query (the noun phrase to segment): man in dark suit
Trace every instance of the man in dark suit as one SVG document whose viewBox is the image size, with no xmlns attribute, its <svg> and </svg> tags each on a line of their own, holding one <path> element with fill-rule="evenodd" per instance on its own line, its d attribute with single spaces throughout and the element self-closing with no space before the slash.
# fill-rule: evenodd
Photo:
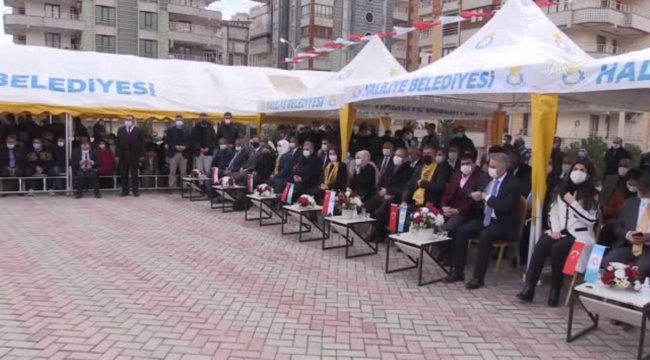
<svg viewBox="0 0 650 360">
<path fill-rule="evenodd" d="M 0 177 L 19 177 L 24 176 L 24 170 L 27 163 L 26 152 L 23 147 L 17 141 L 17 136 L 14 134 L 8 134 L 5 142 L 0 147 Z M 7 191 L 17 191 L 19 184 L 18 180 L 6 180 L 0 179 L 0 190 Z"/>
<path fill-rule="evenodd" d="M 291 154 L 293 161 L 294 167 L 299 162 L 302 156 L 302 148 L 300 145 L 296 136 L 291 136 L 289 140 L 289 154 Z"/>
<path fill-rule="evenodd" d="M 437 149 L 438 148 L 440 148 L 440 144 L 439 139 L 436 133 L 436 127 L 435 123 L 430 123 L 426 125 L 427 135 L 422 138 L 420 146 L 420 149 L 423 149 L 427 145 Z"/>
<path fill-rule="evenodd" d="M 617 137 L 612 140 L 612 146 L 608 150 L 605 155 L 605 167 L 604 176 L 613 175 L 617 174 L 618 166 L 619 161 L 624 158 L 631 158 L 630 152 L 624 148 L 622 138 Z"/>
<path fill-rule="evenodd" d="M 176 188 L 177 178 L 177 172 L 179 172 L 181 177 L 186 176 L 188 160 L 191 155 L 191 141 L 189 133 L 184 128 L 184 120 L 181 115 L 177 115 L 175 121 L 175 126 L 169 128 L 166 132 L 165 141 L 167 145 L 167 156 L 169 160 L 169 172 L 168 185 L 171 191 Z"/>
<path fill-rule="evenodd" d="M 454 273 L 447 278 L 447 282 L 463 281 L 469 239 L 479 237 L 479 252 L 473 279 L 465 285 L 470 290 L 484 286 L 484 280 L 492 250 L 492 243 L 500 238 L 512 242 L 517 241 L 519 220 L 519 187 L 518 180 L 507 171 L 510 159 L 505 153 L 495 153 L 490 155 L 488 172 L 492 180 L 480 191 L 471 192 L 470 196 L 474 201 L 483 203 L 484 207 L 483 213 L 480 219 L 474 219 L 459 227 L 457 233 L 454 260 Z"/>
<path fill-rule="evenodd" d="M 329 150 L 332 146 L 332 145 L 328 139 L 323 139 L 321 143 L 321 147 L 319 151 L 318 152 L 318 157 L 323 169 L 324 170 L 330 162 L 329 157 Z"/>
<path fill-rule="evenodd" d="M 322 176 L 322 170 L 317 156 L 315 152 L 313 143 L 309 140 L 306 140 L 303 145 L 302 156 L 294 168 L 294 174 L 292 179 L 295 184 L 293 199 L 297 199 L 299 196 L 304 194 L 313 195 L 317 192 L 319 183 Z"/>
<path fill-rule="evenodd" d="M 239 134 L 238 130 L 232 121 L 232 115 L 229 111 L 224 114 L 223 122 L 218 125 L 216 135 L 217 140 L 225 138 L 228 145 L 233 145 L 236 139 L 239 138 Z"/>
<path fill-rule="evenodd" d="M 631 157 L 626 156 L 621 158 L 618 162 L 617 167 L 617 171 L 615 174 L 607 175 L 605 176 L 600 194 L 600 200 L 601 207 L 608 202 L 610 198 L 617 188 L 625 188 L 625 178 L 628 172 L 632 167 L 632 161 Z"/>
<path fill-rule="evenodd" d="M 79 148 L 73 149 L 70 162 L 74 179 L 75 198 L 78 199 L 82 198 L 84 190 L 89 182 L 92 187 L 93 191 L 96 198 L 101 198 L 99 187 L 98 174 L 97 176 L 98 159 L 94 150 L 90 148 L 90 143 L 86 139 L 83 139 Z"/>
<path fill-rule="evenodd" d="M 212 163 L 212 167 L 217 167 L 222 175 L 227 168 L 232 159 L 234 154 L 234 150 L 229 146 L 227 138 L 219 138 L 219 147 L 213 159 Z"/>
<path fill-rule="evenodd" d="M 509 172 L 513 177 L 517 178 L 519 186 L 519 194 L 525 198 L 530 194 L 532 185 L 532 168 L 527 164 L 521 161 L 521 153 L 516 150 L 512 150 L 507 153 L 510 159 L 510 167 Z"/>
<path fill-rule="evenodd" d="M 382 150 L 382 155 L 378 157 L 375 161 L 375 163 L 380 171 L 380 175 L 383 176 L 384 174 L 391 173 L 393 169 L 393 164 L 394 146 L 392 142 L 384 142 Z"/>
<path fill-rule="evenodd" d="M 125 125 L 118 129 L 116 144 L 116 156 L 119 162 L 121 184 L 122 188 L 121 196 L 128 196 L 130 191 L 129 179 L 131 182 L 131 188 L 135 197 L 139 197 L 139 182 L 138 169 L 140 164 L 144 159 L 144 137 L 140 129 L 135 126 L 135 119 L 132 115 L 128 115 L 125 120 Z"/>
<path fill-rule="evenodd" d="M 422 153 L 422 163 L 413 173 L 409 181 L 403 194 L 403 203 L 417 207 L 430 203 L 439 208 L 442 197 L 442 194 L 445 188 L 449 175 L 448 167 L 446 163 L 441 166 L 435 162 L 435 158 L 437 151 L 429 146 L 425 146 Z M 427 177 L 429 170 L 433 168 L 433 174 Z M 424 197 L 420 196 L 424 190 Z"/>
<path fill-rule="evenodd" d="M 612 262 L 618 262 L 627 264 L 632 263 L 639 267 L 642 280 L 650 275 L 650 174 L 644 173 L 638 183 L 638 197 L 633 197 L 626 200 L 624 204 L 622 214 L 619 218 L 615 228 L 616 241 L 613 245 L 613 249 L 605 256 L 602 262 L 603 268 Z"/>
<path fill-rule="evenodd" d="M 235 140 L 235 145 L 234 152 L 224 171 L 224 175 L 231 176 L 236 173 L 240 172 L 247 162 L 249 154 L 248 154 L 247 150 L 243 148 L 243 139 L 239 138 Z"/>
</svg>

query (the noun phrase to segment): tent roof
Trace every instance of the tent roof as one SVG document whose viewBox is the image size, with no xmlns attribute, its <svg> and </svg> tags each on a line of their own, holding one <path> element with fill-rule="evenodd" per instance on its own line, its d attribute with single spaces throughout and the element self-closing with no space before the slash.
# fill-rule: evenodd
<svg viewBox="0 0 650 360">
<path fill-rule="evenodd" d="M 259 101 L 269 96 L 286 96 L 301 92 L 321 82 L 328 75 L 317 71 L 291 71 L 269 68 L 217 65 L 212 63 L 161 59 L 151 59 L 133 56 L 55 49 L 44 47 L 8 44 L 0 46 L 1 59 L 0 80 L 0 111 L 22 111 L 103 115 L 118 115 L 132 114 L 143 117 L 172 117 L 178 113 L 191 117 L 203 112 L 213 115 L 229 111 L 237 115 L 257 115 Z"/>
<path fill-rule="evenodd" d="M 593 59 L 583 51 L 552 23 L 536 4 L 530 0 L 509 0 L 488 23 L 452 53 L 429 65 L 414 72 L 384 81 L 375 81 L 359 86 L 346 88 L 346 100 L 355 102 L 372 99 L 430 95 L 517 93 L 546 92 L 550 89 L 561 90 L 562 86 L 570 88 L 575 80 L 572 76 L 567 77 L 561 72 L 575 64 L 588 62 Z"/>
<path fill-rule="evenodd" d="M 262 102 L 260 111 L 268 113 L 333 110 L 342 108 L 343 103 L 343 95 L 345 87 L 357 85 L 369 82 L 382 80 L 407 73 L 403 66 L 395 59 L 378 36 L 374 36 L 363 48 L 346 66 L 336 73 L 331 73 L 320 83 L 300 93 L 289 96 L 270 97 L 268 101 Z"/>
</svg>

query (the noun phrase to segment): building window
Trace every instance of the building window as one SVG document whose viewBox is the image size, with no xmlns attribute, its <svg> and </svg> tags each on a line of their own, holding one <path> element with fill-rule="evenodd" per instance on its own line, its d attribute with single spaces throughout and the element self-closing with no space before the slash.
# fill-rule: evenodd
<svg viewBox="0 0 650 360">
<path fill-rule="evenodd" d="M 606 52 L 607 43 L 607 39 L 605 36 L 597 35 L 596 42 L 597 48 L 597 52 Z"/>
<path fill-rule="evenodd" d="M 116 53 L 116 39 L 114 36 L 104 35 L 96 35 L 96 44 L 97 52 L 108 53 Z"/>
<path fill-rule="evenodd" d="M 316 4 L 314 8 L 316 18 L 317 17 L 328 18 L 332 18 L 333 16 L 333 7 L 319 4 Z"/>
<path fill-rule="evenodd" d="M 372 23 L 374 20 L 374 15 L 372 13 L 368 12 L 367 14 L 366 12 L 365 18 L 368 23 Z"/>
<path fill-rule="evenodd" d="M 157 41 L 155 40 L 140 39 L 140 56 L 145 57 L 152 58 L 156 58 L 158 57 L 157 52 Z"/>
<path fill-rule="evenodd" d="M 523 120 L 521 132 L 521 135 L 526 136 L 527 136 L 529 132 L 530 118 L 530 113 L 524 113 L 523 116 Z"/>
<path fill-rule="evenodd" d="M 185 46 L 177 46 L 176 49 L 175 53 L 185 55 L 190 55 L 192 54 L 192 50 L 191 47 Z"/>
<path fill-rule="evenodd" d="M 442 32 L 443 36 L 454 35 L 459 33 L 460 23 L 461 22 L 455 22 L 457 23 L 452 23 L 443 25 L 443 29 Z M 450 11 L 452 12 L 446 12 L 442 14 L 445 16 L 457 16 L 459 15 L 458 11 Z"/>
<path fill-rule="evenodd" d="M 116 21 L 115 12 L 115 7 L 100 6 L 96 6 L 96 23 L 99 24 L 110 25 L 114 26 Z"/>
<path fill-rule="evenodd" d="M 79 19 L 79 15 L 80 13 L 79 8 L 75 7 L 70 7 L 70 18 L 73 19 L 77 20 Z"/>
<path fill-rule="evenodd" d="M 600 116 L 598 115 L 590 115 L 589 134 L 590 137 L 595 137 L 598 135 L 599 129 L 599 124 Z"/>
<path fill-rule="evenodd" d="M 56 18 L 60 18 L 60 6 L 55 4 L 51 4 L 45 3 L 47 4 L 44 4 L 45 13 L 45 17 Z"/>
<path fill-rule="evenodd" d="M 450 54 L 452 52 L 457 48 L 455 47 L 447 47 L 442 49 L 442 55 L 443 57 Z"/>
<path fill-rule="evenodd" d="M 157 24 L 158 22 L 157 13 L 140 11 L 140 29 L 157 30 Z"/>
<path fill-rule="evenodd" d="M 61 48 L 61 34 L 57 33 L 52 33 L 46 32 L 45 35 L 45 45 L 48 47 L 57 48 Z"/>
</svg>

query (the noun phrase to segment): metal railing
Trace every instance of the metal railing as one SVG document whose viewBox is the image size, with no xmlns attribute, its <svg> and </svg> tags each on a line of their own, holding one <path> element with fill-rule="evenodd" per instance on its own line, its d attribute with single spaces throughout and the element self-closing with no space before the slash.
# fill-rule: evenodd
<svg viewBox="0 0 650 360">
<path fill-rule="evenodd" d="M 173 59 L 184 60 L 196 61 L 207 62 L 216 63 L 216 55 L 209 55 L 207 54 L 201 55 L 185 54 L 179 53 L 170 53 L 169 57 Z"/>
<path fill-rule="evenodd" d="M 114 26 L 116 25 L 116 18 L 114 17 L 108 17 L 96 16 L 96 24 L 98 24 Z"/>
<path fill-rule="evenodd" d="M 57 48 L 61 48 L 61 42 L 59 41 L 46 41 L 45 44 L 46 47 Z"/>
<path fill-rule="evenodd" d="M 619 55 L 633 51 L 631 49 L 623 48 L 618 46 L 614 46 L 610 44 L 591 44 L 593 45 L 583 46 L 581 44 L 581 48 L 586 52 L 591 53 L 601 53 L 611 55 Z"/>
<path fill-rule="evenodd" d="M 169 4 L 171 4 L 190 7 L 195 8 L 203 9 L 206 7 L 205 2 L 190 0 L 170 0 Z"/>
<path fill-rule="evenodd" d="M 96 50 L 97 52 L 108 53 L 116 53 L 116 47 L 114 46 L 105 46 L 98 45 L 96 46 Z"/>
<path fill-rule="evenodd" d="M 604 9 L 604 8 L 613 10 L 628 14 L 634 14 L 649 18 L 650 18 L 650 10 L 643 9 L 637 6 L 626 4 L 620 1 L 612 0 L 561 0 L 553 5 L 543 8 L 544 11 L 549 14 L 557 13 L 567 11 L 572 11 L 586 9 Z"/>
</svg>

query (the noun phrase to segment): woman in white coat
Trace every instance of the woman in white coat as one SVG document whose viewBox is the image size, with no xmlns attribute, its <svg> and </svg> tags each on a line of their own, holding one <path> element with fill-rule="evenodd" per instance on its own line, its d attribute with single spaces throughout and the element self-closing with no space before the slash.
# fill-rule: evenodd
<svg viewBox="0 0 650 360">
<path fill-rule="evenodd" d="M 521 301 L 532 302 L 535 294 L 535 287 L 538 282 L 542 269 L 547 258 L 551 257 L 552 277 L 548 305 L 554 307 L 558 305 L 560 293 L 564 281 L 563 268 L 575 240 L 586 243 L 586 248 L 583 252 L 583 257 L 588 256 L 588 250 L 595 242 L 595 236 L 594 227 L 598 218 L 598 191 L 595 187 L 593 181 L 595 171 L 592 163 L 587 161 L 577 161 L 572 167 L 569 178 L 560 183 L 555 190 L 549 214 L 550 229 L 541 237 L 535 246 L 526 275 L 526 282 L 524 288 L 517 296 Z M 583 265 L 578 264 L 578 269 Z"/>
</svg>

